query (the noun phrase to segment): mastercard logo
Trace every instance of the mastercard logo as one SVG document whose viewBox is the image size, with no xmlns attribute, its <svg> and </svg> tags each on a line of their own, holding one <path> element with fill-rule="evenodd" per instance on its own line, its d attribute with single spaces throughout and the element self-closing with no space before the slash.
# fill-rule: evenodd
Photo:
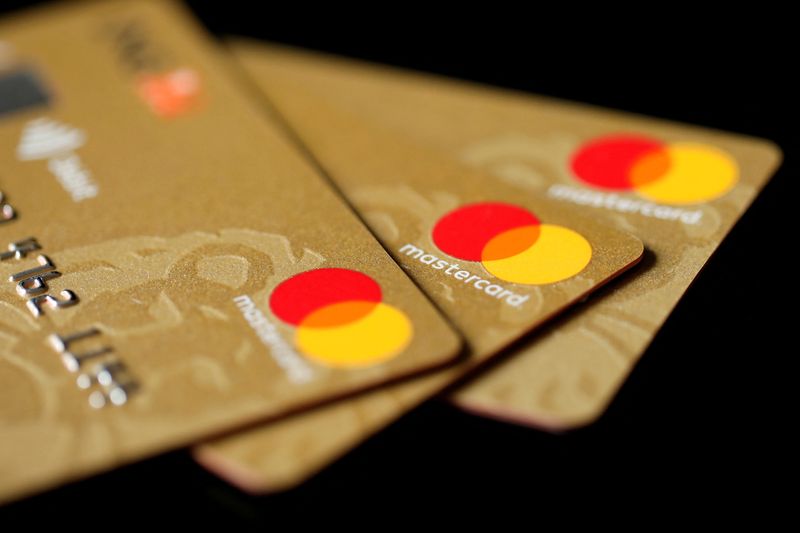
<svg viewBox="0 0 800 533">
<path fill-rule="evenodd" d="M 269 301 L 272 312 L 283 321 L 296 327 L 295 344 L 306 356 L 326 366 L 350 368 L 367 366 L 388 361 L 402 352 L 408 345 L 412 337 L 412 325 L 407 316 L 401 311 L 383 302 L 381 287 L 371 277 L 353 270 L 337 268 L 323 268 L 300 273 L 284 281 L 273 291 Z"/>
<path fill-rule="evenodd" d="M 534 285 L 554 283 L 576 275 L 587 266 L 592 256 L 592 250 L 588 241 L 576 232 L 560 226 L 542 223 L 533 213 L 516 205 L 494 202 L 486 202 L 467 205 L 449 212 L 438 221 L 434 228 L 432 238 L 437 247 L 449 255 L 464 260 L 480 262 L 488 272 L 500 279 L 514 283 Z"/>
<path fill-rule="evenodd" d="M 631 190 L 652 201 L 670 204 L 690 204 L 713 200 L 728 192 L 738 181 L 738 167 L 734 159 L 724 151 L 707 145 L 687 142 L 666 143 L 645 136 L 624 134 L 600 137 L 583 144 L 573 155 L 571 162 L 572 171 L 582 182 L 597 187 L 615 190 Z"/>
</svg>

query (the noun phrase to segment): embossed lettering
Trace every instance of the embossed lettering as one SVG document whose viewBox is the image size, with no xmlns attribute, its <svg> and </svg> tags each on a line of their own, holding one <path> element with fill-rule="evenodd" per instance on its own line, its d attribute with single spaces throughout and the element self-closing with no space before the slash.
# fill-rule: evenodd
<svg viewBox="0 0 800 533">
<path fill-rule="evenodd" d="M 26 305 L 33 315 L 33 316 L 38 317 L 44 314 L 43 306 L 47 306 L 53 310 L 65 308 L 76 304 L 80 301 L 77 296 L 73 291 L 67 289 L 60 292 L 61 299 L 49 294 L 33 297 L 26 302 Z"/>
<path fill-rule="evenodd" d="M 41 247 L 35 238 L 31 237 L 8 244 L 8 251 L 0 253 L 0 261 L 8 260 L 13 258 L 18 260 L 27 257 L 28 253 L 41 249 Z"/>
</svg>

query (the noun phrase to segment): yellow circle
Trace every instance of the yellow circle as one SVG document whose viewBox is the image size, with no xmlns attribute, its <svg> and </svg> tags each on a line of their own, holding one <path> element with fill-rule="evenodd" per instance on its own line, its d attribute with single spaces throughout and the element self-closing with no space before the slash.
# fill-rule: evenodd
<svg viewBox="0 0 800 533">
<path fill-rule="evenodd" d="M 734 159 L 723 151 L 707 145 L 688 143 L 674 143 L 665 148 L 670 163 L 668 169 L 659 179 L 637 186 L 636 190 L 642 195 L 656 202 L 671 204 L 692 204 L 712 200 L 728 192 L 735 184 L 738 178 L 738 168 Z"/>
<path fill-rule="evenodd" d="M 540 228 L 540 234 L 535 243 L 526 250 L 516 255 L 503 259 L 482 261 L 485 269 L 498 278 L 506 281 L 523 284 L 538 285 L 557 282 L 578 274 L 587 266 L 592 256 L 591 246 L 585 238 L 573 230 L 554 225 L 542 224 Z"/>
<path fill-rule="evenodd" d="M 327 366 L 349 368 L 367 366 L 384 362 L 393 358 L 405 349 L 412 337 L 412 324 L 404 313 L 387 304 L 377 303 L 372 311 L 360 319 L 336 327 L 310 327 L 299 325 L 296 334 L 296 344 L 300 350 L 310 358 Z M 311 320 L 316 312 L 325 312 L 323 308 L 309 315 L 306 320 Z"/>
</svg>

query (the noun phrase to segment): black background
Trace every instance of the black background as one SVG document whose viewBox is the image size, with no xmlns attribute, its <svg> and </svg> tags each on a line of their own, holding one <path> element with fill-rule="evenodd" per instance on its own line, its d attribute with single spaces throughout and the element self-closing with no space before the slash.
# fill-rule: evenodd
<svg viewBox="0 0 800 533">
<path fill-rule="evenodd" d="M 584 514 L 582 504 L 557 513 L 553 504 L 572 504 L 581 499 L 611 503 L 607 508 L 620 517 L 649 502 L 666 508 L 666 516 L 688 506 L 707 510 L 717 504 L 728 518 L 755 510 L 754 499 L 771 495 L 772 480 L 790 476 L 787 430 L 797 418 L 790 410 L 793 377 L 788 367 L 797 354 L 792 335 L 797 267 L 789 256 L 797 249 L 797 198 L 794 180 L 798 145 L 796 87 L 789 85 L 795 67 L 790 34 L 779 22 L 787 16 L 751 5 L 734 20 L 729 9 L 702 13 L 695 7 L 662 4 L 614 11 L 604 4 L 593 10 L 570 4 L 560 12 L 531 3 L 528 10 L 492 3 L 434 13 L 430 5 L 386 4 L 357 8 L 233 1 L 188 3 L 213 33 L 250 36 L 768 138 L 777 142 L 786 154 L 782 168 L 701 273 L 604 416 L 592 426 L 559 436 L 466 415 L 442 402 L 429 401 L 297 489 L 269 497 L 246 496 L 197 467 L 185 452 L 176 452 L 90 479 L 0 509 L 0 524 L 23 519 L 31 525 L 44 518 L 70 523 L 113 513 L 112 525 L 167 514 L 189 526 L 219 519 L 232 528 L 265 528 L 284 517 L 299 524 L 314 517 L 350 523 L 369 510 L 384 515 L 377 527 L 422 509 L 449 517 L 499 505 L 507 515 L 522 511 L 535 522 L 542 516 L 568 521 Z M 37 2 L 4 1 L 0 13 Z M 779 301 L 788 311 L 777 312 Z"/>
</svg>

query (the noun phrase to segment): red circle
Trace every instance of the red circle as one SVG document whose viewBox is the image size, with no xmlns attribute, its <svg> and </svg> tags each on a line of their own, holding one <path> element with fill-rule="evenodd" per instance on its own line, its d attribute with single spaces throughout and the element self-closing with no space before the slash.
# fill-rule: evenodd
<svg viewBox="0 0 800 533">
<path fill-rule="evenodd" d="M 467 205 L 449 212 L 439 220 L 433 230 L 432 238 L 437 247 L 451 256 L 470 261 L 480 261 L 484 247 L 493 238 L 505 231 L 523 226 L 536 225 L 540 223 L 537 217 L 526 209 L 510 204 L 495 202 L 486 202 Z"/>
<path fill-rule="evenodd" d="M 575 175 L 583 181 L 591 185 L 608 189 L 627 190 L 633 187 L 630 177 L 631 168 L 643 156 L 655 150 L 660 150 L 663 146 L 663 142 L 640 135 L 621 134 L 596 138 L 582 145 L 573 155 L 571 162 L 571 168 Z"/>
<path fill-rule="evenodd" d="M 325 306 L 337 303 L 354 300 L 380 303 L 382 297 L 381 288 L 372 278 L 360 272 L 339 268 L 323 268 L 309 271 L 298 274 L 284 281 L 275 288 L 271 295 L 269 303 L 272 312 L 282 320 L 296 326 L 309 314 Z"/>
</svg>

